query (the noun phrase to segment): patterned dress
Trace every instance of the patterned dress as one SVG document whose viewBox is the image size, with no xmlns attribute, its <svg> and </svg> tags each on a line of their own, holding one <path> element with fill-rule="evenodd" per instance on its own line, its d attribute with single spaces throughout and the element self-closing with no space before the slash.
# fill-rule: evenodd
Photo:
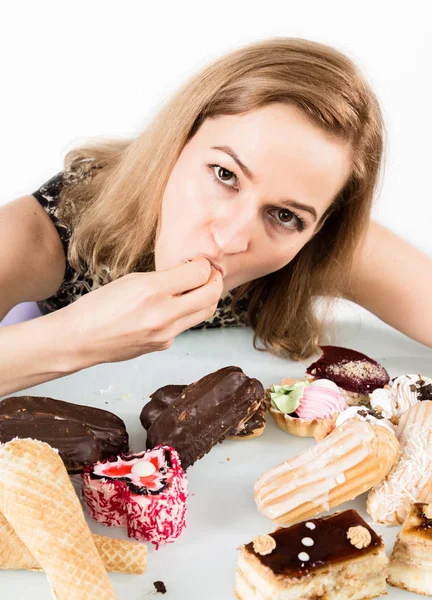
<svg viewBox="0 0 432 600">
<path fill-rule="evenodd" d="M 58 208 L 61 191 L 64 185 L 72 185 L 92 175 L 96 166 L 89 166 L 85 168 L 59 172 L 32 194 L 45 210 L 53 222 L 63 245 L 66 257 L 67 255 L 69 242 L 72 232 L 61 220 L 58 214 Z M 100 284 L 87 273 L 79 272 L 73 269 L 66 258 L 66 267 L 62 284 L 54 295 L 37 303 L 42 314 L 46 314 L 67 306 L 85 294 L 98 288 Z M 191 328 L 196 329 L 214 328 L 238 326 L 247 326 L 247 298 L 242 298 L 238 304 L 238 308 L 240 312 L 240 318 L 235 317 L 231 307 L 233 295 L 236 290 L 232 290 L 219 301 L 215 314 L 209 319 Z"/>
</svg>

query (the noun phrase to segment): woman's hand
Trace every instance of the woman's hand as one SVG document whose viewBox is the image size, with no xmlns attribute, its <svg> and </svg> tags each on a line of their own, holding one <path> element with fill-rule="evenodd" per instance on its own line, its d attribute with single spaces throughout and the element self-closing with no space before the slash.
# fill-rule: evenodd
<svg viewBox="0 0 432 600">
<path fill-rule="evenodd" d="M 192 261 L 166 271 L 129 274 L 87 294 L 58 313 L 62 315 L 62 324 L 66 331 L 66 339 L 73 340 L 73 351 L 78 361 L 78 369 L 105 362 L 114 362 L 130 359 L 146 353 L 164 350 L 170 347 L 174 339 L 178 334 L 211 317 L 214 313 L 223 290 L 223 282 L 221 273 L 213 268 L 208 260 L 203 257 L 197 257 Z"/>
</svg>

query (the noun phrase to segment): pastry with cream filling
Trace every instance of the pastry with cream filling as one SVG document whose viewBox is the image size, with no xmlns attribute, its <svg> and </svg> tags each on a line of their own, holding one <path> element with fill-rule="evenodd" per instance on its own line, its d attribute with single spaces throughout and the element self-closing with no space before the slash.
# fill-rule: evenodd
<svg viewBox="0 0 432 600">
<path fill-rule="evenodd" d="M 419 502 L 428 503 L 432 502 L 432 401 L 423 401 L 414 405 L 402 414 L 396 432 L 396 436 L 399 441 L 401 453 L 399 458 L 383 481 L 379 483 L 370 491 L 367 501 L 367 511 L 376 522 L 388 525 L 394 525 L 403 523 L 413 502 Z"/>
<path fill-rule="evenodd" d="M 373 409 L 379 412 L 386 418 L 390 420 L 397 425 L 402 414 L 411 407 L 421 401 L 428 400 L 432 400 L 432 379 L 423 376 L 419 374 L 409 374 L 393 378 L 391 382 L 383 388 L 376 389 L 370 396 L 370 403 Z"/>
<path fill-rule="evenodd" d="M 414 503 L 397 537 L 390 560 L 388 584 L 401 588 L 421 595 L 432 596 L 432 504 Z"/>
<path fill-rule="evenodd" d="M 115 457 L 97 463 L 91 467 L 86 467 L 83 476 L 82 494 L 89 513 L 93 518 L 104 525 L 122 527 L 126 527 L 128 535 L 140 541 L 147 541 L 158 545 L 175 541 L 185 526 L 187 491 L 187 478 L 181 466 L 178 454 L 173 448 L 161 446 L 146 452 Z"/>
<path fill-rule="evenodd" d="M 325 438 L 304 452 L 268 470 L 255 482 L 255 498 L 259 511 L 268 518 L 281 525 L 289 525 L 327 511 L 369 490 L 387 475 L 399 454 L 399 445 L 392 426 L 384 419 L 378 419 L 364 411 L 360 411 L 355 407 L 351 407 L 339 415 L 340 425 Z"/>
<path fill-rule="evenodd" d="M 158 445 L 169 445 L 176 449 L 180 456 L 182 466 L 184 471 L 212 449 L 214 445 L 235 434 L 256 414 L 265 399 L 265 392 L 261 383 L 256 379 L 248 377 L 239 367 L 230 366 L 218 370 L 185 387 L 180 394 L 162 410 L 158 417 L 152 421 L 147 432 L 146 446 L 148 449 Z M 141 422 L 148 420 L 149 415 L 141 413 Z"/>
<path fill-rule="evenodd" d="M 378 597 L 386 593 L 386 577 L 388 573 L 388 560 L 385 553 L 383 541 L 360 516 L 355 510 L 347 510 L 326 517 L 303 522 L 287 528 L 281 528 L 270 534 L 257 536 L 251 543 L 241 546 L 237 565 L 235 593 L 238 600 L 315 600 L 319 598 L 345 600 L 364 600 Z"/>
<path fill-rule="evenodd" d="M 279 427 L 283 430 L 291 434 L 303 437 L 315 437 L 316 440 L 320 440 L 327 436 L 335 427 L 337 416 L 348 407 L 345 400 L 337 385 L 329 380 L 321 379 L 311 382 L 307 380 L 297 380 L 285 378 L 280 385 L 273 385 L 268 392 L 267 401 L 267 408 Z"/>
</svg>

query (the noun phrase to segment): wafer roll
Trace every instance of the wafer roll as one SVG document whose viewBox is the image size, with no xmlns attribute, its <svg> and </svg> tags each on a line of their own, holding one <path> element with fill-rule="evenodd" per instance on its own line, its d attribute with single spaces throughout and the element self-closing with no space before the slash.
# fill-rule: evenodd
<svg viewBox="0 0 432 600">
<path fill-rule="evenodd" d="M 93 534 L 94 541 L 107 571 L 131 574 L 143 574 L 146 569 L 147 547 L 143 544 Z M 0 513 L 0 570 L 21 570 L 42 571 L 41 567 L 28 548 L 20 539 L 6 519 Z"/>
<path fill-rule="evenodd" d="M 52 589 L 53 597 L 58 600 L 115 600 L 116 596 L 83 514 L 80 502 L 73 488 L 63 462 L 58 453 L 46 443 L 30 439 L 16 439 L 0 446 L 0 510 L 41 567 L 46 573 Z"/>
<path fill-rule="evenodd" d="M 399 444 L 393 432 L 387 427 L 351 418 L 338 427 L 328 436 L 305 452 L 265 472 L 255 483 L 255 497 L 258 508 L 263 515 L 279 524 L 290 525 L 324 512 L 349 500 L 370 489 L 388 473 L 399 453 Z"/>
</svg>

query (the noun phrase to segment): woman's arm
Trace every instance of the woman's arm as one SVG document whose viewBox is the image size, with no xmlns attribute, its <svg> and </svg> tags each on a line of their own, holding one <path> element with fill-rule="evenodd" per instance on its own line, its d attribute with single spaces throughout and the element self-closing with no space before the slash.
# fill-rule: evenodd
<svg viewBox="0 0 432 600">
<path fill-rule="evenodd" d="M 50 218 L 34 197 L 29 195 L 20 198 L 0 208 L 0 321 L 11 308 L 21 302 L 42 300 L 54 294 L 61 284 L 65 268 L 65 260 L 64 251 L 58 234 Z"/>
<path fill-rule="evenodd" d="M 432 259 L 398 236 L 379 224 L 371 222 L 367 235 L 355 258 L 353 273 L 350 289 L 346 290 L 344 297 L 362 306 L 390 325 L 412 338 L 432 348 Z"/>
<path fill-rule="evenodd" d="M 126 275 L 82 297 L 72 304 L 51 314 L 27 322 L 0 328 L 0 396 L 8 394 L 100 363 L 127 360 L 146 353 L 163 350 L 169 347 L 176 335 L 211 317 L 215 311 L 223 288 L 222 276 L 205 258 L 200 257 L 167 271 Z M 18 200 L 0 210 L 0 314 L 2 318 L 16 303 L 31 300 L 41 300 L 55 293 L 63 278 L 65 259 L 59 236 L 48 216 L 32 197 L 28 196 Z"/>
</svg>

